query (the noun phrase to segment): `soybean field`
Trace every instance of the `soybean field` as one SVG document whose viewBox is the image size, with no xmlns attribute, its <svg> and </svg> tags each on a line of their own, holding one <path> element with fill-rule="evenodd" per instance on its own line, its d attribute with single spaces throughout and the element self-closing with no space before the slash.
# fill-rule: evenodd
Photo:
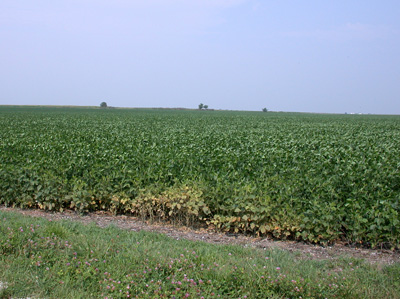
<svg viewBox="0 0 400 299">
<path fill-rule="evenodd" d="M 65 209 L 73 209 L 83 213 L 98 210 L 135 215 L 144 219 L 169 222 L 184 225 L 208 225 L 219 230 L 328 244 L 336 241 L 372 247 L 382 246 L 398 249 L 400 245 L 400 116 L 304 114 L 300 113 L 209 111 L 155 109 L 113 109 L 62 107 L 12 107 L 0 106 L 0 205 L 61 211 Z"/>
</svg>

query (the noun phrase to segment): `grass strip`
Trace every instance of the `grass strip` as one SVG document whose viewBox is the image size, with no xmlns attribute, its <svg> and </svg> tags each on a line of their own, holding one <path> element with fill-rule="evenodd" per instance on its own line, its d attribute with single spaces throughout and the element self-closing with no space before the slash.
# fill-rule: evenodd
<svg viewBox="0 0 400 299">
<path fill-rule="evenodd" d="M 329 261 L 301 260 L 291 253 L 280 250 L 262 250 L 230 245 L 218 245 L 173 239 L 161 234 L 146 232 L 132 232 L 112 226 L 102 229 L 93 224 L 88 225 L 67 221 L 50 221 L 46 219 L 29 217 L 13 212 L 0 211 L 0 281 L 7 287 L 0 289 L 0 298 L 20 298 L 24 297 L 43 298 L 333 298 L 400 298 L 400 264 L 379 267 L 365 263 L 361 260 L 344 258 Z"/>
</svg>

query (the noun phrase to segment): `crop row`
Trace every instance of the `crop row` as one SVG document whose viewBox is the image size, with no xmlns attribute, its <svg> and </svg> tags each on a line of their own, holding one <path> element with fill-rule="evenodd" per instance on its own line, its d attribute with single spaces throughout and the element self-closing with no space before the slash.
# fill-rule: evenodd
<svg viewBox="0 0 400 299">
<path fill-rule="evenodd" d="M 0 204 L 55 210 L 70 208 L 83 212 L 101 209 L 121 213 L 130 213 L 142 217 L 192 225 L 204 223 L 223 230 L 327 243 L 338 240 L 372 246 L 383 245 L 399 248 L 400 232 L 400 118 L 395 116 L 366 116 L 241 112 L 146 110 L 54 108 L 10 108 L 0 107 Z"/>
</svg>

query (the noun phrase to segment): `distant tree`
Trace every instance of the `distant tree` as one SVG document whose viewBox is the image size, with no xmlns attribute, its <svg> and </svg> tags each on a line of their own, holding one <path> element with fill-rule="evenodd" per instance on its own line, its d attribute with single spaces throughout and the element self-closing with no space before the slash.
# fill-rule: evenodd
<svg viewBox="0 0 400 299">
<path fill-rule="evenodd" d="M 201 110 L 205 107 L 204 106 L 201 102 L 198 106 L 198 109 Z"/>
<path fill-rule="evenodd" d="M 208 109 L 208 105 L 204 105 L 203 107 L 204 109 Z"/>
<path fill-rule="evenodd" d="M 100 107 L 103 108 L 107 108 L 108 107 L 106 102 L 101 102 Z"/>
<path fill-rule="evenodd" d="M 268 109 L 267 108 L 263 108 L 262 111 L 264 112 L 268 112 Z"/>
</svg>

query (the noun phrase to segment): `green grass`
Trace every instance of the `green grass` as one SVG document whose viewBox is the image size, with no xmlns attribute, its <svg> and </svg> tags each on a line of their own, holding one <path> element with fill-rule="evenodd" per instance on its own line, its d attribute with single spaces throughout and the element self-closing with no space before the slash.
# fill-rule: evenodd
<svg viewBox="0 0 400 299">
<path fill-rule="evenodd" d="M 400 298 L 400 264 L 377 267 L 356 259 L 341 259 L 330 261 L 302 260 L 290 253 L 279 250 L 264 250 L 171 239 L 165 235 L 146 232 L 131 232 L 111 226 L 104 229 L 95 226 L 65 221 L 55 222 L 40 218 L 27 217 L 17 213 L 0 211 L 0 281 L 7 282 L 8 287 L 0 291 L 0 298 L 19 298 L 28 296 L 38 298 L 128 298 L 156 298 L 256 298 Z"/>
</svg>

